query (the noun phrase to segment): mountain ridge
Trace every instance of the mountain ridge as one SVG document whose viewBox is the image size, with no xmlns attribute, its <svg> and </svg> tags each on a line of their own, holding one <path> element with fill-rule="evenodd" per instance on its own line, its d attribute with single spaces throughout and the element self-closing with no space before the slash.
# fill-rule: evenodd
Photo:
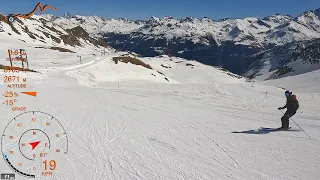
<svg viewBox="0 0 320 180">
<path fill-rule="evenodd" d="M 67 27 L 79 25 L 88 31 L 92 36 L 99 37 L 103 36 L 108 44 L 116 49 L 135 52 L 144 56 L 156 56 L 165 54 L 198 61 L 207 65 L 220 66 L 233 72 L 242 75 L 249 74 L 253 78 L 259 75 L 259 71 L 249 68 L 254 66 L 252 60 L 253 55 L 275 48 L 285 46 L 290 43 L 320 38 L 320 9 L 304 11 L 296 17 L 285 15 L 274 14 L 263 18 L 254 17 L 236 18 L 227 18 L 216 20 L 206 17 L 201 18 L 191 17 L 176 19 L 172 17 L 168 16 L 161 18 L 151 16 L 149 20 L 141 21 L 137 21 L 120 18 L 116 19 L 112 18 L 110 19 L 94 16 L 89 17 L 85 16 L 74 15 L 68 18 L 60 17 L 56 17 L 53 21 Z M 265 67 L 261 67 L 267 73 L 272 70 Z M 255 61 L 264 61 L 262 58 Z M 257 74 L 252 74 L 252 72 L 257 72 Z"/>
<path fill-rule="evenodd" d="M 62 28 L 60 25 L 48 20 L 42 16 L 33 15 L 31 18 L 26 19 L 22 18 L 18 18 L 12 23 L 7 23 L 4 16 L 0 14 L 0 34 L 3 36 L 10 36 L 13 38 L 19 39 L 25 43 L 30 43 L 48 46 L 48 45 L 53 46 L 64 47 L 68 46 L 73 47 L 88 48 L 89 46 L 93 48 L 98 48 L 107 47 L 107 45 L 102 39 L 90 37 L 86 30 L 79 26 L 77 26 L 70 28 Z"/>
<path fill-rule="evenodd" d="M 130 30 L 126 31 L 120 31 L 121 27 L 114 32 L 127 33 L 134 31 L 137 31 L 145 26 L 152 25 L 166 25 L 170 26 L 171 20 L 174 23 L 192 22 L 194 23 L 198 22 L 207 23 L 204 21 L 215 24 L 218 23 L 228 23 L 221 25 L 226 25 L 237 26 L 240 30 L 245 31 L 245 30 L 241 28 L 245 23 L 251 25 L 255 20 L 257 24 L 253 24 L 253 28 L 257 29 L 259 25 L 263 28 L 263 26 L 270 26 L 270 28 L 264 31 L 256 32 L 262 34 L 269 31 L 267 30 L 273 29 L 288 22 L 289 21 L 293 21 L 301 25 L 298 18 L 304 16 L 310 12 L 318 15 L 320 11 L 320 7 L 319 9 L 306 11 L 303 13 L 296 17 L 289 16 L 283 15 L 273 15 L 262 18 L 255 17 L 235 18 L 227 18 L 216 20 L 207 17 L 199 18 L 192 17 L 180 18 L 176 19 L 172 17 L 168 17 L 158 18 L 153 16 L 148 20 L 132 20 L 124 18 L 106 18 L 95 16 L 87 16 L 73 15 L 56 17 L 50 20 L 61 21 L 64 17 L 66 21 L 70 20 L 74 21 L 73 23 L 77 22 L 73 20 L 77 20 L 83 22 L 94 20 L 98 23 L 110 21 L 124 21 L 130 24 L 135 22 L 141 26 L 132 26 L 131 28 L 128 26 Z M 219 35 L 213 32 L 208 31 L 208 32 L 219 38 L 223 41 L 230 40 L 228 37 L 219 37 Z M 101 31 L 98 33 L 109 33 L 113 30 L 103 29 L 103 26 L 100 26 Z M 251 34 L 255 37 L 259 36 L 253 33 L 252 30 L 244 33 L 247 35 L 251 35 Z M 237 41 L 235 36 L 231 39 L 243 44 L 251 44 L 247 42 Z M 263 43 L 264 39 L 260 39 L 255 38 L 259 43 Z M 215 26 L 211 26 L 211 29 L 220 27 Z M 149 33 L 150 34 L 157 35 L 157 32 Z M 283 43 L 275 41 L 276 42 L 266 42 L 269 43 Z M 320 31 L 313 32 L 319 35 Z M 177 37 L 178 33 L 174 32 L 175 37 Z M 277 35 L 274 34 L 269 36 L 273 37 Z M 90 33 L 98 34 L 94 31 Z M 155 30 L 150 28 L 147 30 Z M 244 22 L 248 20 L 250 22 Z M 267 20 L 269 22 L 263 22 Z M 71 25 L 68 22 L 67 25 Z M 91 25 L 95 25 L 92 22 Z M 149 34 L 145 32 L 141 33 Z M 289 26 L 291 24 L 286 24 Z M 306 23 L 302 25 L 307 25 Z M 162 30 L 167 30 L 166 28 Z M 274 23 L 276 24 L 269 24 Z M 245 28 L 248 29 L 248 27 Z"/>
<path fill-rule="evenodd" d="M 67 12 L 62 16 L 56 16 L 49 14 L 35 15 L 36 19 L 43 19 L 45 22 L 42 26 L 47 29 L 51 29 L 45 24 L 53 24 L 63 29 L 65 33 L 70 34 L 74 28 L 84 33 L 77 33 L 77 37 L 96 45 L 103 45 L 102 37 L 107 44 L 116 49 L 126 51 L 131 51 L 146 56 L 170 55 L 192 60 L 196 60 L 206 65 L 219 66 L 239 75 L 247 75 L 253 78 L 260 76 L 263 71 L 265 75 L 278 68 L 284 68 L 285 63 L 278 63 L 279 60 L 272 60 L 267 63 L 265 57 L 257 56 L 257 54 L 265 54 L 269 51 L 276 52 L 276 49 L 295 48 L 289 44 L 310 41 L 320 38 L 320 7 L 319 9 L 306 11 L 295 17 L 286 15 L 275 14 L 262 18 L 255 17 L 235 18 L 227 18 L 216 20 L 206 17 L 201 18 L 189 17 L 178 19 L 168 16 L 162 18 L 152 17 L 148 20 L 132 20 L 125 18 L 106 18 L 95 16 L 89 16 L 73 15 Z M 75 45 L 70 38 L 64 38 L 63 42 Z M 287 59 L 283 62 L 289 63 L 292 59 Z M 36 36 L 37 32 L 28 36 Z M 270 66 L 270 64 L 279 64 L 276 66 Z M 277 56 L 277 53 L 273 53 L 272 56 Z M 49 37 L 54 39 L 55 35 Z"/>
<path fill-rule="evenodd" d="M 150 16 L 149 19 L 139 19 L 123 18 L 107 17 L 91 15 L 85 16 L 79 14 L 75 14 L 67 12 L 62 15 L 54 15 L 46 13 L 40 14 L 37 15 L 42 16 L 48 15 L 52 16 L 56 18 L 63 17 L 70 17 L 74 16 L 74 17 L 78 16 L 89 17 L 97 17 L 102 18 L 107 20 L 110 19 L 126 19 L 132 21 L 147 21 L 151 19 L 152 18 L 156 18 L 161 19 L 170 17 L 168 18 L 171 18 L 181 20 L 190 19 L 188 18 L 199 19 L 210 19 L 214 21 L 224 21 L 230 19 L 228 20 L 251 18 L 265 19 L 269 17 L 277 16 L 281 16 L 290 17 L 292 18 L 300 16 L 308 12 L 313 12 L 320 13 L 320 6 L 319 8 L 312 10 L 308 10 L 304 11 L 296 16 L 295 16 L 288 14 L 281 14 L 277 13 L 270 15 L 262 17 L 254 16 L 236 17 L 229 17 L 221 18 L 217 19 L 205 16 L 202 17 L 188 16 L 178 18 L 174 18 L 174 17 L 169 15 L 169 16 L 158 17 L 156 16 Z"/>
</svg>

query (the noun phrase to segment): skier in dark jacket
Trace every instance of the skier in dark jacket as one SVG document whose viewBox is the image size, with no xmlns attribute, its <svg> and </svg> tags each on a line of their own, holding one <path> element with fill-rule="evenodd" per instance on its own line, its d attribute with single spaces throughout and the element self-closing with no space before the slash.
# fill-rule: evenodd
<svg viewBox="0 0 320 180">
<path fill-rule="evenodd" d="M 279 129 L 288 130 L 289 128 L 289 118 L 290 118 L 294 115 L 295 115 L 299 107 L 299 104 L 297 98 L 296 100 L 296 95 L 289 91 L 285 91 L 285 95 L 287 99 L 286 105 L 277 109 L 281 110 L 287 108 L 287 110 L 284 115 L 281 119 L 282 123 L 282 127 Z"/>
</svg>

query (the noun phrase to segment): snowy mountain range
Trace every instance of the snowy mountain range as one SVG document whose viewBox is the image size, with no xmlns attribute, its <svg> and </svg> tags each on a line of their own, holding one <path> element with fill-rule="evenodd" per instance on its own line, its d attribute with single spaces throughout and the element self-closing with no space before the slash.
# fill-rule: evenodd
<svg viewBox="0 0 320 180">
<path fill-rule="evenodd" d="M 137 21 L 125 19 L 107 19 L 95 16 L 86 16 L 72 15 L 68 13 L 61 17 L 55 17 L 51 15 L 42 15 L 50 20 L 67 28 L 73 27 L 81 25 L 85 29 L 91 34 L 98 35 L 102 35 L 110 33 L 121 34 L 130 34 L 132 38 L 138 35 L 145 38 L 162 39 L 170 40 L 180 38 L 201 44 L 210 45 L 213 39 L 219 45 L 227 41 L 232 41 L 238 44 L 263 47 L 268 44 L 282 45 L 293 41 L 306 40 L 320 37 L 320 9 L 313 11 L 308 11 L 296 17 L 277 15 L 270 16 L 262 19 L 254 17 L 249 17 L 242 19 L 232 19 L 214 20 L 205 17 L 200 19 L 191 17 L 183 19 L 175 19 L 171 17 L 158 18 L 152 17 L 147 21 Z"/>
<path fill-rule="evenodd" d="M 246 74 L 247 77 L 255 77 L 258 79 L 273 79 L 281 77 L 290 76 L 304 73 L 320 69 L 320 39 L 313 39 L 315 40 L 310 40 L 294 42 L 281 46 L 272 48 L 261 53 L 255 55 L 251 57 L 252 64 L 250 65 L 249 70 Z"/>
<path fill-rule="evenodd" d="M 320 9 L 312 11 L 307 11 L 296 17 L 277 15 L 270 16 L 265 18 L 249 17 L 241 19 L 228 19 L 214 20 L 206 17 L 201 19 L 190 17 L 183 19 L 175 19 L 171 17 L 157 18 L 152 16 L 148 21 L 136 20 L 131 20 L 123 18 L 117 19 L 110 19 L 94 16 L 88 16 L 72 15 L 67 12 L 64 16 L 58 17 L 47 14 L 35 16 L 31 19 L 18 21 L 18 25 L 4 25 L 0 21 L 0 30 L 7 32 L 11 34 L 16 32 L 13 28 L 22 29 L 17 32 L 27 33 L 34 41 L 47 42 L 47 40 L 55 44 L 80 45 L 84 42 L 89 44 L 105 46 L 102 37 L 107 44 L 116 49 L 135 52 L 144 56 L 150 56 L 152 57 L 164 54 L 183 58 L 191 60 L 196 60 L 207 65 L 220 66 L 234 73 L 242 75 L 246 75 L 252 78 L 258 77 L 261 79 L 276 78 L 285 74 L 280 71 L 290 72 L 298 68 L 294 66 L 305 66 L 305 63 L 291 63 L 300 51 L 304 51 L 307 47 L 297 46 L 303 43 L 307 46 L 320 36 Z M 318 66 L 315 68 L 302 68 L 304 71 L 294 71 L 304 73 L 318 68 Z M 282 49 L 281 57 L 277 52 Z M 45 35 L 37 37 L 39 33 Z M 294 60 L 301 62 L 299 58 Z M 318 61 L 312 61 L 312 64 Z"/>
<path fill-rule="evenodd" d="M 117 49 L 136 52 L 144 56 L 156 56 L 164 54 L 175 56 L 198 61 L 205 64 L 223 67 L 235 73 L 248 75 L 252 77 L 263 75 L 270 75 L 270 77 L 278 77 L 282 73 L 277 73 L 272 75 L 271 71 L 276 70 L 281 71 L 281 67 L 293 59 L 279 60 L 286 63 L 269 62 L 279 66 L 271 66 L 265 63 L 265 59 L 258 59 L 253 57 L 260 57 L 265 52 L 280 49 L 286 50 L 286 47 L 293 49 L 289 44 L 303 42 L 320 38 L 320 9 L 312 11 L 307 11 L 296 17 L 292 17 L 287 15 L 274 15 L 264 18 L 249 17 L 241 19 L 231 19 L 213 20 L 209 18 L 196 18 L 190 17 L 183 19 L 175 19 L 171 17 L 158 18 L 152 17 L 147 21 L 136 21 L 125 19 L 109 19 L 93 16 L 90 17 L 66 14 L 65 16 L 59 17 L 48 16 L 49 20 L 57 23 L 65 27 L 70 27 L 81 26 L 91 34 L 96 37 L 104 36 L 108 44 Z M 258 67 L 253 64 L 266 64 Z M 277 59 L 277 53 L 272 59 Z M 269 78 L 269 76 L 261 76 L 265 78 Z M 307 67 L 305 71 L 309 71 Z"/>
<path fill-rule="evenodd" d="M 28 19 L 17 19 L 11 24 L 6 23 L 4 20 L 4 16 L 0 14 L 0 32 L 1 36 L 7 36 L 13 39 L 18 39 L 25 44 L 34 44 L 58 47 L 62 46 L 63 47 L 74 47 L 76 46 L 84 48 L 85 47 L 99 48 L 107 46 L 103 39 L 95 38 L 90 37 L 88 33 L 81 26 L 77 26 L 70 28 L 64 28 L 53 22 L 49 21 L 45 18 L 35 15 Z"/>
</svg>

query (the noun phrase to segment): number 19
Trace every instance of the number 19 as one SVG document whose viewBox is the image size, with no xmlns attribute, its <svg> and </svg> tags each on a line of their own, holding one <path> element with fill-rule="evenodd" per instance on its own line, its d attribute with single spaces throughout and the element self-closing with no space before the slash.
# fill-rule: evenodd
<svg viewBox="0 0 320 180">
<path fill-rule="evenodd" d="M 46 160 L 42 163 L 44 163 L 44 168 L 46 172 L 47 169 L 49 164 L 50 168 L 51 171 L 52 169 L 52 171 L 56 169 L 56 165 L 57 165 L 55 160 L 51 160 L 48 164 L 48 161 Z"/>
</svg>

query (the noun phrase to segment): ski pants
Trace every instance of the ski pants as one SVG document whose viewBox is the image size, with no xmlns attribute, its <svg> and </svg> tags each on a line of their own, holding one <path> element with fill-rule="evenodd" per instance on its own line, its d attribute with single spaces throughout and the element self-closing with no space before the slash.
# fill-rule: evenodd
<svg viewBox="0 0 320 180">
<path fill-rule="evenodd" d="M 282 123 L 282 128 L 287 128 L 285 129 L 289 128 L 289 118 L 290 118 L 297 113 L 295 111 L 291 111 L 287 110 L 284 115 L 281 119 Z"/>
</svg>

